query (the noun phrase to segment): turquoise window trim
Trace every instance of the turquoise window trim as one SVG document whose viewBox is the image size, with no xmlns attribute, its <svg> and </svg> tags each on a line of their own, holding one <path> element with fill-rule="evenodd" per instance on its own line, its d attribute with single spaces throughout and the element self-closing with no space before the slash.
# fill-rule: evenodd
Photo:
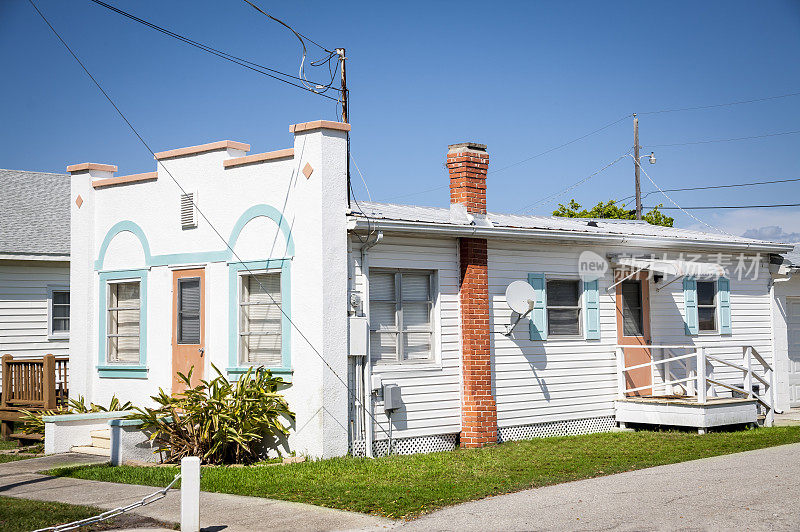
<svg viewBox="0 0 800 532">
<path fill-rule="evenodd" d="M 146 350 L 147 340 L 147 283 L 148 269 L 135 269 L 131 270 L 105 271 L 99 273 L 99 298 L 98 331 L 99 335 L 98 350 L 98 363 L 97 367 L 100 378 L 147 378 Z M 108 364 L 107 359 L 107 322 L 108 282 L 137 278 L 140 282 L 140 359 L 138 364 Z"/>
<path fill-rule="evenodd" d="M 732 330 L 730 292 L 730 280 L 724 276 L 717 279 L 717 293 L 719 317 L 719 331 L 721 335 L 732 335 Z"/>
<path fill-rule="evenodd" d="M 688 336 L 694 336 L 699 334 L 699 321 L 697 301 L 697 283 L 695 278 L 687 275 L 683 280 L 684 303 L 685 319 L 685 334 Z"/>
<path fill-rule="evenodd" d="M 591 281 L 584 281 L 583 285 L 585 312 L 585 338 L 588 340 L 597 340 L 601 339 L 600 311 L 599 300 L 599 280 L 596 279 Z"/>
<path fill-rule="evenodd" d="M 131 232 L 141 243 L 144 255 L 146 267 L 212 262 L 230 261 L 233 257 L 232 249 L 234 249 L 241 232 L 249 221 L 259 217 L 268 217 L 276 223 L 284 237 L 286 244 L 286 257 L 293 257 L 295 248 L 290 225 L 282 213 L 272 206 L 264 204 L 260 204 L 248 208 L 237 220 L 228 240 L 229 246 L 222 250 L 202 252 L 194 252 L 152 255 L 147 237 L 141 227 L 134 222 L 127 220 L 120 221 L 112 226 L 106 234 L 100 248 L 100 251 L 94 265 L 95 270 L 102 271 L 106 252 L 113 238 L 121 232 Z"/>
<path fill-rule="evenodd" d="M 229 362 L 229 366 L 226 370 L 230 377 L 235 379 L 250 368 L 239 363 L 239 282 L 240 272 L 249 270 L 253 271 L 281 269 L 281 304 L 283 311 L 281 327 L 282 348 L 282 367 L 266 367 L 276 375 L 282 376 L 286 382 L 291 382 L 291 320 L 291 258 L 236 262 L 229 263 Z"/>
<path fill-rule="evenodd" d="M 536 295 L 536 299 L 533 310 L 531 311 L 529 325 L 530 341 L 543 341 L 547 340 L 548 333 L 547 310 L 546 277 L 544 273 L 528 273 L 528 282 L 534 288 Z"/>
</svg>

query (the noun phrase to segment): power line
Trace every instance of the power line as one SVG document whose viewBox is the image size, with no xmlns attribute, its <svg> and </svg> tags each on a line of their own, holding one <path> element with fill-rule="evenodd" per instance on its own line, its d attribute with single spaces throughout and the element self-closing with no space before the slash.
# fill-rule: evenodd
<svg viewBox="0 0 800 532">
<path fill-rule="evenodd" d="M 759 208 L 771 208 L 794 207 L 800 206 L 800 203 L 791 203 L 787 204 L 741 205 L 729 206 L 731 205 L 721 206 L 701 206 L 679 207 L 657 207 L 661 210 L 672 210 L 676 209 L 685 210 L 702 210 L 725 209 L 736 209 Z M 647 207 L 651 209 L 654 207 Z"/>
<path fill-rule="evenodd" d="M 523 211 L 528 211 L 541 204 L 549 202 L 579 186 L 608 168 L 614 165 L 629 155 L 631 153 L 627 153 L 620 156 L 613 161 L 607 164 L 595 172 L 564 189 L 556 193 L 550 195 L 542 199 L 514 211 L 516 213 Z"/>
<path fill-rule="evenodd" d="M 606 129 L 628 118 L 633 115 L 629 114 L 622 117 L 599 128 L 555 147 L 546 150 L 540 153 L 498 169 L 489 171 L 490 174 L 494 174 L 524 163 L 562 148 L 572 144 L 588 137 Z"/>
<path fill-rule="evenodd" d="M 690 142 L 666 144 L 649 144 L 643 147 L 653 148 L 660 147 L 668 147 L 703 144 L 711 143 L 726 142 L 772 137 L 786 135 L 791 135 L 800 133 L 799 129 L 794 131 L 782 132 L 769 134 L 734 138 L 691 141 Z"/>
<path fill-rule="evenodd" d="M 278 23 L 284 26 L 294 33 L 299 38 L 304 39 L 314 44 L 326 52 L 330 54 L 335 54 L 336 52 L 329 49 L 321 45 L 312 39 L 301 33 L 297 31 L 287 24 L 281 20 L 269 14 L 259 7 L 248 0 L 243 0 L 248 4 L 259 12 L 265 16 Z"/>
<path fill-rule="evenodd" d="M 683 208 L 676 202 L 662 189 L 656 183 L 642 167 L 639 160 L 631 155 L 635 162 L 635 164 L 644 174 L 647 178 L 659 191 L 665 197 L 679 210 L 691 218 L 705 226 L 727 235 L 730 236 L 734 236 L 725 231 L 709 224 L 706 222 L 700 219 Z M 669 208 L 659 207 L 659 209 L 673 209 L 673 208 Z"/>
<path fill-rule="evenodd" d="M 746 104 L 754 103 L 791 97 L 800 95 L 800 92 L 786 94 L 754 99 L 737 101 L 725 103 L 681 108 L 665 109 L 661 110 L 638 113 L 640 115 L 646 115 L 676 112 L 699 110 Z"/>
<path fill-rule="evenodd" d="M 800 178 L 793 178 L 789 179 L 785 179 L 753 182 L 733 184 L 706 186 L 668 189 L 664 189 L 665 192 L 692 191 L 713 189 L 729 188 L 750 186 L 781 183 L 794 182 L 800 181 Z M 635 196 L 627 196 L 619 200 L 614 201 L 615 203 L 619 203 L 632 198 Z M 644 198 L 659 191 L 650 191 L 641 196 Z"/>
<path fill-rule="evenodd" d="M 33 0 L 28 1 L 47 25 L 101 92 L 145 148 L 155 158 L 155 153 L 104 89 L 79 58 L 35 4 Z M 263 285 L 256 275 L 254 277 L 260 288 L 272 301 L 291 325 L 300 335 L 305 342 L 331 372 L 345 387 L 349 395 L 353 397 L 357 402 L 363 404 L 349 387 L 344 379 L 340 376 L 303 332 Z M 192 196 L 192 205 L 235 258 L 241 263 L 248 274 L 253 275 L 253 272 L 241 258 L 199 207 Z M 182 194 L 187 195 L 186 191 L 165 164 L 160 165 L 180 190 Z M 388 432 L 380 424 L 371 412 L 366 408 L 364 409 L 379 428 L 388 436 Z"/>
<path fill-rule="evenodd" d="M 315 94 L 337 101 L 337 99 L 323 94 L 324 91 L 315 90 L 303 85 L 297 84 L 272 74 L 273 73 L 303 82 L 307 80 L 303 78 L 286 73 L 248 60 L 223 51 L 167 29 L 120 9 L 101 0 L 89 0 L 100 6 L 115 12 L 129 19 L 151 28 L 163 34 L 176 39 L 206 52 L 266 76 Z M 332 87 L 328 84 L 325 90 L 329 88 L 337 89 Z M 325 85 L 315 84 L 321 86 Z"/>
</svg>

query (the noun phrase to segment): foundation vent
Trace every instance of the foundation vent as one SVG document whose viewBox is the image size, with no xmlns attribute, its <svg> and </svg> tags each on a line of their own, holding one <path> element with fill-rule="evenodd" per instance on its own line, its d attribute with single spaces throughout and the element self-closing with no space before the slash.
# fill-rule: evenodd
<svg viewBox="0 0 800 532">
<path fill-rule="evenodd" d="M 197 199 L 197 194 L 193 192 L 180 195 L 180 220 L 182 229 L 189 229 L 197 227 L 197 214 L 195 206 Z"/>
</svg>

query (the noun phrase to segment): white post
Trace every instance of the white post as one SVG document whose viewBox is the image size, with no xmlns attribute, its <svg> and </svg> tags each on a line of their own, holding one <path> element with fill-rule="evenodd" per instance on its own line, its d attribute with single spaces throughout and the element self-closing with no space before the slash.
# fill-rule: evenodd
<svg viewBox="0 0 800 532">
<path fill-rule="evenodd" d="M 752 347 L 748 346 L 743 346 L 743 354 L 745 366 L 747 370 L 745 377 L 744 389 L 748 394 L 748 398 L 753 398 L 752 368 L 752 360 L 751 351 Z"/>
<path fill-rule="evenodd" d="M 200 528 L 199 516 L 200 492 L 200 457 L 185 457 L 181 459 L 181 532 L 199 532 Z"/>
<path fill-rule="evenodd" d="M 670 381 L 675 379 L 673 372 L 673 361 L 669 361 L 664 364 L 664 369 L 665 381 Z M 672 358 L 672 351 L 662 347 L 661 352 L 661 359 Z M 670 396 L 674 395 L 676 385 L 671 384 L 665 387 L 665 393 Z"/>
<path fill-rule="evenodd" d="M 769 427 L 773 426 L 774 422 L 775 401 L 774 380 L 774 369 L 770 368 L 768 371 L 769 375 L 769 397 L 770 407 L 766 414 L 765 425 Z M 773 365 L 775 362 L 773 357 L 773 359 Z"/>
<path fill-rule="evenodd" d="M 625 397 L 626 384 L 624 367 L 625 368 L 624 352 L 624 348 L 618 346 L 616 350 L 617 378 L 618 389 L 617 393 L 617 397 L 621 399 Z"/>
<path fill-rule="evenodd" d="M 704 346 L 697 349 L 697 388 L 698 404 L 705 404 L 707 401 L 707 393 L 706 370 L 706 364 L 707 360 Z"/>
</svg>

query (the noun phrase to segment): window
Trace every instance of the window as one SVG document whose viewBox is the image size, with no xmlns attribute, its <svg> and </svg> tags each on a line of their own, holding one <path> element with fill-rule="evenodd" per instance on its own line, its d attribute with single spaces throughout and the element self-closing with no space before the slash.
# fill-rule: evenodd
<svg viewBox="0 0 800 532">
<path fill-rule="evenodd" d="M 717 329 L 716 310 L 717 312 L 716 297 L 716 283 L 713 281 L 697 281 L 697 306 L 699 331 L 715 332 Z"/>
<path fill-rule="evenodd" d="M 548 280 L 546 284 L 547 294 L 547 313 L 548 335 L 557 336 L 577 336 L 581 334 L 581 312 L 579 280 Z"/>
<path fill-rule="evenodd" d="M 201 338 L 201 324 L 200 319 L 201 307 L 201 285 L 200 278 L 179 278 L 178 283 L 177 322 L 177 344 L 200 344 Z"/>
<path fill-rule="evenodd" d="M 281 272 L 261 272 L 240 275 L 239 324 L 239 346 L 240 364 L 245 365 L 262 365 L 268 367 L 280 367 L 282 363 L 282 322 L 281 299 Z"/>
<path fill-rule="evenodd" d="M 53 339 L 68 338 L 70 329 L 70 293 L 68 288 L 64 287 L 48 287 L 49 323 L 49 337 Z"/>
<path fill-rule="evenodd" d="M 623 321 L 623 336 L 643 336 L 643 316 L 642 293 L 642 286 L 640 281 L 635 280 L 621 282 Z"/>
<path fill-rule="evenodd" d="M 108 364 L 138 364 L 140 360 L 140 281 L 130 281 L 108 282 L 107 327 Z"/>
<path fill-rule="evenodd" d="M 372 360 L 379 363 L 392 363 L 396 364 L 429 362 L 433 361 L 432 291 L 432 276 L 431 272 L 372 270 L 369 275 L 370 289 L 370 348 Z"/>
</svg>

